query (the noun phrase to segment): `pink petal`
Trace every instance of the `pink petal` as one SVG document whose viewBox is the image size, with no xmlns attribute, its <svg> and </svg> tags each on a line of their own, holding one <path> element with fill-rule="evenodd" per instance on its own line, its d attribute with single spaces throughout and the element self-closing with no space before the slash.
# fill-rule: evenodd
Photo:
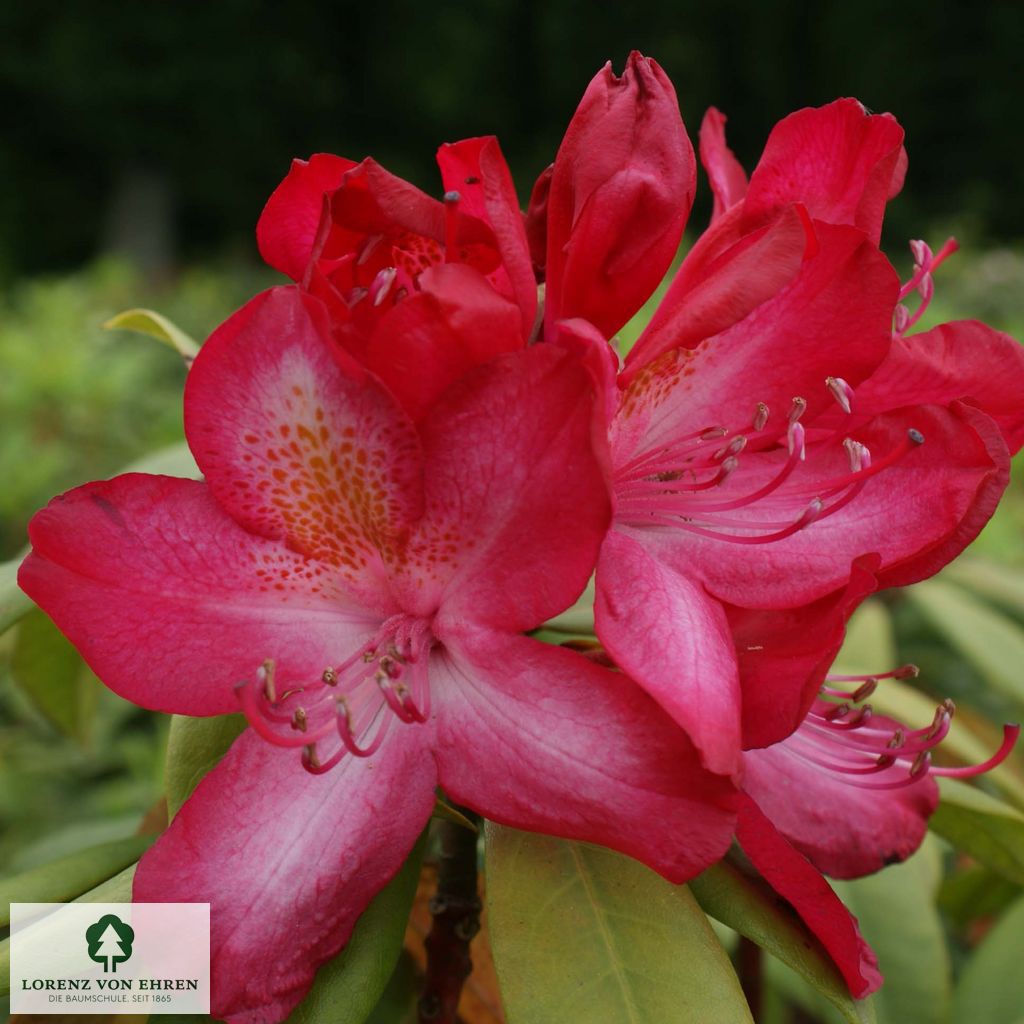
<svg viewBox="0 0 1024 1024">
<path fill-rule="evenodd" d="M 377 755 L 369 759 L 349 758 L 318 778 L 305 773 L 295 752 L 273 747 L 247 730 L 220 763 L 202 782 L 157 843 L 145 854 L 135 875 L 133 897 L 136 902 L 209 902 L 211 906 L 212 1015 L 233 1024 L 255 1024 L 283 1020 L 308 991 L 317 968 L 344 947 L 360 914 L 378 891 L 397 873 L 431 814 L 436 776 L 423 727 L 395 729 Z"/>
<path fill-rule="evenodd" d="M 856 413 L 873 414 L 910 404 L 945 404 L 961 399 L 983 411 L 997 422 L 1011 453 L 1015 453 L 1024 442 L 1024 348 L 1013 338 L 977 321 L 960 321 L 941 325 L 925 333 L 894 339 L 889 355 L 874 374 L 856 392 Z"/>
<path fill-rule="evenodd" d="M 789 115 L 774 127 L 760 160 L 751 177 L 743 208 L 743 219 L 749 230 L 789 202 L 802 202 L 814 219 L 834 224 L 849 224 L 863 230 L 876 244 L 879 240 L 886 202 L 900 191 L 906 166 L 902 128 L 890 114 L 870 115 L 856 99 L 841 99 L 820 108 L 807 108 Z"/>
<path fill-rule="evenodd" d="M 651 294 L 674 258 L 693 199 L 696 177 L 694 154 L 682 121 L 672 84 L 655 62 L 633 52 L 621 78 L 614 75 L 609 64 L 590 82 L 559 149 L 546 204 L 547 239 L 545 321 L 548 330 L 557 320 L 578 317 L 589 320 L 608 338 L 621 328 Z"/>
<path fill-rule="evenodd" d="M 504 269 L 508 276 L 512 293 L 521 311 L 523 340 L 528 339 L 533 329 L 537 304 L 537 290 L 524 223 L 511 174 L 496 138 L 488 136 L 441 146 L 437 155 L 445 190 L 458 192 L 461 197 L 460 208 L 488 224 L 493 231 Z"/>
<path fill-rule="evenodd" d="M 332 230 L 325 244 L 324 257 L 335 258 L 352 251 L 352 243 L 378 233 L 393 235 L 404 231 L 440 242 L 444 241 L 445 219 L 443 204 L 406 181 L 389 172 L 372 158 L 367 158 L 346 174 L 342 185 L 331 197 Z"/>
<path fill-rule="evenodd" d="M 354 381 L 334 361 L 321 305 L 295 288 L 279 288 L 256 297 L 215 332 L 203 348 L 188 376 L 185 397 L 185 426 L 189 444 L 216 500 L 241 525 L 264 536 L 283 539 L 293 549 L 332 566 L 369 600 L 384 587 L 383 562 L 421 512 L 421 466 L 415 429 L 388 394 L 372 380 Z"/>
<path fill-rule="evenodd" d="M 604 474 L 592 447 L 593 387 L 589 372 L 570 353 L 555 346 L 542 345 L 500 357 L 472 371 L 447 391 L 421 424 L 425 463 L 426 511 L 423 521 L 409 542 L 408 557 L 396 565 L 395 593 L 401 593 L 409 611 L 427 615 L 437 610 L 439 623 L 472 621 L 514 631 L 531 629 L 566 608 L 582 591 L 592 572 L 610 512 Z"/>
<path fill-rule="evenodd" d="M 55 621 L 106 685 L 127 699 L 152 709 L 194 715 L 208 715 L 238 710 L 233 686 L 254 675 L 263 661 L 274 657 L 284 678 L 316 678 L 349 645 L 357 645 L 376 625 L 371 616 L 352 606 L 325 566 L 307 560 L 281 542 L 257 537 L 242 530 L 217 506 L 205 485 L 193 481 L 133 474 L 81 487 L 53 500 L 29 525 L 33 551 L 21 568 L 19 584 Z"/>
<path fill-rule="evenodd" d="M 879 987 L 883 980 L 878 968 L 877 958 L 860 934 L 856 921 L 816 869 L 783 838 L 753 800 L 747 796 L 741 806 L 736 835 L 743 851 L 774 890 L 789 903 L 822 944 L 835 963 L 854 998 L 864 998 Z"/>
<path fill-rule="evenodd" d="M 708 770 L 726 776 L 737 772 L 740 760 L 740 694 L 733 643 L 722 607 L 706 595 L 701 585 L 659 563 L 635 540 L 612 529 L 604 542 L 598 567 L 595 618 L 597 634 L 619 667 L 637 681 L 689 735 Z"/>
<path fill-rule="evenodd" d="M 856 559 L 851 567 L 848 586 L 814 602 L 796 608 L 773 610 L 748 609 L 730 605 L 725 608 L 735 645 L 742 698 L 743 745 L 745 749 L 766 747 L 789 736 L 802 721 L 818 692 L 844 639 L 846 621 L 862 600 L 876 589 L 879 558 L 875 555 Z"/>
<path fill-rule="evenodd" d="M 695 348 L 699 343 L 730 328 L 791 284 L 801 270 L 807 246 L 807 227 L 796 209 L 790 206 L 769 226 L 746 235 L 723 252 L 713 254 L 696 245 L 683 263 L 649 323 L 627 356 L 621 383 L 628 384 L 644 366 L 672 348 Z"/>
<path fill-rule="evenodd" d="M 321 153 L 312 155 L 309 161 L 293 160 L 289 173 L 272 194 L 261 215 L 256 230 L 260 254 L 269 265 L 297 281 L 302 280 L 312 254 L 313 246 L 324 205 L 324 196 L 339 186 L 346 171 L 356 166 L 354 162 L 338 156 Z"/>
<path fill-rule="evenodd" d="M 421 290 L 398 304 L 382 318 L 371 338 L 364 364 L 375 373 L 413 419 L 419 419 L 443 391 L 470 369 L 499 355 L 524 347 L 520 308 L 494 290 L 482 275 L 466 265 L 450 264 L 424 270 L 419 279 Z"/>
<path fill-rule="evenodd" d="M 837 878 L 856 878 L 879 870 L 886 865 L 904 860 L 918 849 L 939 799 L 938 786 L 928 774 L 900 788 L 876 789 L 856 784 L 886 785 L 907 780 L 908 766 L 899 764 L 870 775 L 840 775 L 800 758 L 802 727 L 793 737 L 769 747 L 746 752 L 744 788 L 787 840 L 819 870 Z M 871 728 L 892 732 L 903 727 L 898 722 L 877 715 L 871 718 Z M 829 748 L 823 745 L 821 757 L 829 758 Z M 835 743 L 837 763 L 843 752 Z"/>
<path fill-rule="evenodd" d="M 678 437 L 718 425 L 740 433 L 749 432 L 759 401 L 767 404 L 773 416 L 768 425 L 783 432 L 794 395 L 806 399 L 809 416 L 834 404 L 824 384 L 828 376 L 841 376 L 855 386 L 879 365 L 890 345 L 892 313 L 899 283 L 888 261 L 855 229 L 818 224 L 819 253 L 806 261 L 792 283 L 753 310 L 745 319 L 691 350 L 666 352 L 657 362 L 646 364 L 623 393 L 622 410 L 612 443 L 618 465 L 639 451 L 652 450 Z"/>
<path fill-rule="evenodd" d="M 911 428 L 923 433 L 924 443 L 911 448 L 900 460 L 866 481 L 858 494 L 834 514 L 825 514 L 785 539 L 761 544 L 741 545 L 669 529 L 646 530 L 645 542 L 662 560 L 703 581 L 710 593 L 726 602 L 747 607 L 784 608 L 814 601 L 847 584 L 853 559 L 873 553 L 880 557 L 879 586 L 904 585 L 936 572 L 966 546 L 988 520 L 1006 484 L 1009 462 L 1003 441 L 992 419 L 972 408 L 955 402 L 949 410 L 936 406 L 913 407 L 880 416 L 851 431 L 855 439 L 868 445 L 876 461 L 906 443 Z M 839 437 L 812 448 L 784 485 L 768 497 L 729 513 L 731 518 L 752 522 L 795 523 L 811 499 L 821 492 L 826 509 L 841 498 L 820 486 L 849 476 L 851 468 Z M 772 454 L 742 453 L 741 465 L 715 493 L 723 498 L 752 492 L 777 473 L 787 456 L 784 448 Z"/>
<path fill-rule="evenodd" d="M 714 197 L 712 223 L 731 207 L 743 199 L 747 190 L 747 178 L 742 166 L 726 143 L 725 124 L 728 118 L 712 106 L 706 113 L 701 125 L 699 137 L 699 146 L 701 162 L 708 176 Z"/>
<path fill-rule="evenodd" d="M 439 703 L 437 755 L 441 785 L 450 796 L 492 820 L 518 828 L 599 843 L 635 857 L 677 883 L 690 878 L 725 853 L 733 824 L 735 792 L 727 780 L 703 771 L 687 738 L 627 677 L 596 665 L 576 653 L 521 637 L 454 628 L 440 637 L 446 651 L 432 678 Z"/>
</svg>

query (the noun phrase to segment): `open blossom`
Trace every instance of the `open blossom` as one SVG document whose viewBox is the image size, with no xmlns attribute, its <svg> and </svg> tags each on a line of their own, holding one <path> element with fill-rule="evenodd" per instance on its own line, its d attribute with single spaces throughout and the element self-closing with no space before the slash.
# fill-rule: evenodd
<svg viewBox="0 0 1024 1024">
<path fill-rule="evenodd" d="M 1021 727 L 1005 726 L 1002 746 L 983 764 L 965 767 L 936 767 L 931 758 L 948 733 L 955 708 L 950 700 L 939 705 L 932 721 L 915 728 L 874 713 L 867 699 L 886 678 L 905 678 L 917 674 L 913 665 L 872 676 L 831 675 L 796 730 L 781 742 L 745 753 L 743 789 L 747 795 L 738 815 L 737 838 L 747 856 L 769 883 L 793 905 L 835 961 L 855 997 L 867 995 L 882 983 L 874 954 L 860 936 L 854 920 L 818 872 L 838 878 L 857 878 L 907 858 L 919 847 L 939 798 L 934 776 L 971 777 L 985 772 L 1002 762 L 1015 745 Z"/>
<path fill-rule="evenodd" d="M 190 372 L 186 389 L 186 432 L 205 483 L 134 474 L 79 488 L 52 502 L 29 526 L 33 548 L 19 579 L 112 689 L 142 706 L 194 716 L 244 710 L 250 724 L 139 864 L 133 898 L 211 902 L 213 1013 L 234 1022 L 282 1020 L 308 989 L 317 966 L 340 950 L 369 900 L 398 870 L 430 816 L 439 784 L 450 797 L 498 823 L 596 842 L 624 851 L 678 882 L 692 876 L 725 852 L 735 823 L 736 794 L 728 781 L 704 771 L 686 735 L 630 680 L 575 653 L 521 636 L 573 602 L 591 572 L 610 515 L 605 480 L 591 443 L 593 383 L 583 366 L 560 346 L 538 346 L 493 360 L 447 391 L 417 427 L 374 379 L 352 380 L 339 366 L 321 302 L 290 286 L 257 296 L 210 337 Z"/>
<path fill-rule="evenodd" d="M 512 180 L 496 139 L 487 136 L 444 145 L 437 154 L 445 192 L 440 200 L 391 174 L 370 157 L 359 164 L 330 154 L 316 154 L 308 161 L 297 160 L 266 205 L 256 230 L 261 251 L 266 260 L 323 301 L 329 313 L 332 335 L 353 365 L 366 367 L 383 381 L 414 419 L 418 419 L 449 384 L 476 365 L 525 346 L 535 325 L 537 293 L 524 226 Z"/>
<path fill-rule="evenodd" d="M 594 77 L 570 123 L 555 160 L 535 189 L 525 223 L 509 172 L 496 139 L 484 136 L 441 146 L 437 154 L 444 191 L 442 199 L 431 197 L 368 159 L 358 163 L 327 153 L 296 161 L 266 205 L 256 231 L 264 259 L 322 300 L 330 313 L 331 331 L 347 359 L 377 375 L 414 419 L 419 419 L 444 389 L 475 366 L 537 340 L 558 340 L 561 321 L 584 319 L 608 338 L 632 317 L 662 278 L 677 250 L 692 202 L 696 177 L 695 160 L 672 85 L 656 62 L 633 52 L 620 78 L 607 65 Z M 539 321 L 536 271 L 546 283 L 543 318 Z"/>
<path fill-rule="evenodd" d="M 871 577 L 861 592 L 922 580 L 956 556 L 988 520 L 1008 480 L 1009 456 L 1024 440 L 1024 353 L 1012 339 L 975 322 L 948 324 L 922 335 L 904 335 L 909 317 L 893 313 L 940 261 L 918 243 L 915 277 L 903 288 L 876 244 L 885 202 L 903 180 L 902 132 L 891 117 L 868 115 L 852 100 L 797 113 L 777 127 L 747 188 L 720 135 L 707 129 L 702 150 L 718 195 L 718 217 L 684 261 L 661 305 L 625 362 L 609 433 L 615 516 L 597 571 L 597 630 L 606 648 L 690 732 L 712 771 L 739 771 L 740 749 L 764 746 L 790 735 L 812 703 L 828 659 L 855 574 Z M 778 622 L 794 608 L 819 622 L 820 631 L 805 630 L 780 651 Z M 637 641 L 667 621 L 678 627 L 658 646 Z"/>
</svg>

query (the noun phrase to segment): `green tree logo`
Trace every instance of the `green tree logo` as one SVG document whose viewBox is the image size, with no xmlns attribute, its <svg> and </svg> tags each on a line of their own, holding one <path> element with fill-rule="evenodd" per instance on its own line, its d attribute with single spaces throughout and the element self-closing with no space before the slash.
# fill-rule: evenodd
<svg viewBox="0 0 1024 1024">
<path fill-rule="evenodd" d="M 93 961 L 104 964 L 104 973 L 111 972 L 116 973 L 118 963 L 123 963 L 131 957 L 135 934 L 132 928 L 115 915 L 109 914 L 104 916 L 86 930 L 85 935 L 88 946 L 88 955 Z"/>
</svg>

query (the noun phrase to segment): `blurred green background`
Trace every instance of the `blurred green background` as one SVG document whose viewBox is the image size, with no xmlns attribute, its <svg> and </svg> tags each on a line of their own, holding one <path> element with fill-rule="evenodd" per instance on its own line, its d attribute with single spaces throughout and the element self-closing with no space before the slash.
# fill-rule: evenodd
<svg viewBox="0 0 1024 1024">
<path fill-rule="evenodd" d="M 607 58 L 620 69 L 632 46 L 659 59 L 675 83 L 691 134 L 711 103 L 729 114 L 730 141 L 749 170 L 771 126 L 792 109 L 849 94 L 897 115 L 907 130 L 910 167 L 905 191 L 891 208 L 883 244 L 902 271 L 907 269 L 906 240 L 917 236 L 937 245 L 954 232 L 965 248 L 942 267 L 926 323 L 972 316 L 1024 337 L 1024 136 L 1015 126 L 1024 95 L 1019 72 L 1024 4 L 936 5 L 917 0 L 850 4 L 646 2 L 601 5 L 570 0 L 481 0 L 473 5 L 323 2 L 126 5 L 108 0 L 72 0 L 41 14 L 36 5 L 0 5 L 0 356 L 0 562 L 24 548 L 26 520 L 54 493 L 108 474 L 181 437 L 182 364 L 169 349 L 99 325 L 123 308 L 155 307 L 199 340 L 275 275 L 259 265 L 252 229 L 263 203 L 294 157 L 325 149 L 355 158 L 370 154 L 431 192 L 440 187 L 431 159 L 438 143 L 485 132 L 499 135 L 525 202 L 534 176 L 549 162 L 585 84 Z M 131 836 L 161 795 L 166 721 L 121 702 L 95 682 L 40 615 L 0 636 L 0 877 L 101 841 Z M 996 735 L 975 713 L 1000 721 L 1024 715 L 1024 463 L 1018 461 L 1015 481 L 998 515 L 959 567 L 923 597 L 890 594 L 884 601 L 898 659 L 922 664 L 918 689 L 937 698 L 953 695 L 985 744 Z M 946 853 L 939 902 L 955 967 L 1024 884 L 1024 817 L 1016 852 L 1002 869 Z M 711 201 L 703 190 L 694 213 L 694 230 L 705 224 Z"/>
</svg>

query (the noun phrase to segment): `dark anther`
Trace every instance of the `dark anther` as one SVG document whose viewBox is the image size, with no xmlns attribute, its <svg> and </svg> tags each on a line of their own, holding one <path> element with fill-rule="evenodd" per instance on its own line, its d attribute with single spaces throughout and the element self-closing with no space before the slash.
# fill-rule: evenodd
<svg viewBox="0 0 1024 1024">
<path fill-rule="evenodd" d="M 444 896 L 436 895 L 430 899 L 428 906 L 431 916 L 437 916 L 446 913 L 449 908 L 448 900 Z"/>
</svg>

